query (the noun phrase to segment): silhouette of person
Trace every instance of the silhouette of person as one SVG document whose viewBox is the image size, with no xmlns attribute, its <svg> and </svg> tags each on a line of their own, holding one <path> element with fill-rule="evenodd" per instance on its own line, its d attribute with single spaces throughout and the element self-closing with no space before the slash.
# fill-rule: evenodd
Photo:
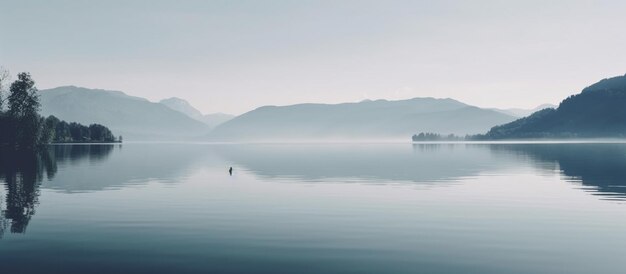
<svg viewBox="0 0 626 274">
<path fill-rule="evenodd" d="M 232 176 L 233 168 L 231 167 L 230 166 L 229 171 L 230 176 Z"/>
</svg>

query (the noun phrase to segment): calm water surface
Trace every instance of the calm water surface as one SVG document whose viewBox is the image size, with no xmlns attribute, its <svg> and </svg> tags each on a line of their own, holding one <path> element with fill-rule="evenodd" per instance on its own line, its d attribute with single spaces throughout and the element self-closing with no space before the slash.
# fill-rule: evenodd
<svg viewBox="0 0 626 274">
<path fill-rule="evenodd" d="M 126 144 L 122 145 L 58 145 L 36 155 L 16 155 L 0 151 L 0 273 L 626 273 L 623 259 L 626 254 L 626 144 L 413 144 L 227 145 L 191 144 Z M 231 177 L 228 172 L 230 165 L 235 169 Z"/>
</svg>

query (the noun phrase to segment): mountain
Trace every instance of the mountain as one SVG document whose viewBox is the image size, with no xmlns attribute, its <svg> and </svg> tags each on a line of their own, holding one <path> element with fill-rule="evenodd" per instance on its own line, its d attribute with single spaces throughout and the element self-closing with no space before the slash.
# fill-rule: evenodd
<svg viewBox="0 0 626 274">
<path fill-rule="evenodd" d="M 571 96 L 561 102 L 557 109 L 545 109 L 513 122 L 492 128 L 484 137 L 490 139 L 523 138 L 543 138 L 548 137 L 552 138 L 569 137 L 626 137 L 626 75 L 602 80 L 584 89 L 579 94 Z"/>
<path fill-rule="evenodd" d="M 172 109 L 180 112 L 190 117 L 199 121 L 203 118 L 203 114 L 198 110 L 189 104 L 186 100 L 180 98 L 174 97 L 169 98 L 161 100 L 159 103 L 164 105 Z"/>
<path fill-rule="evenodd" d="M 198 121 L 202 122 L 211 128 L 213 128 L 235 117 L 234 115 L 219 113 L 208 114 L 204 115 L 185 100 L 177 97 L 171 97 L 173 98 L 164 99 L 158 102 L 172 109 L 182 113 Z"/>
<path fill-rule="evenodd" d="M 286 106 L 265 106 L 246 113 L 218 126 L 209 135 L 214 140 L 234 140 L 273 141 L 282 140 L 359 139 L 404 138 L 418 132 L 433 132 L 445 134 L 472 134 L 487 130 L 494 125 L 514 121 L 514 117 L 491 110 L 483 109 L 467 105 L 451 99 L 419 98 L 396 101 L 380 100 L 338 104 L 301 104 Z"/>
<path fill-rule="evenodd" d="M 166 106 L 162 104 L 151 102 L 143 98 L 130 96 L 118 91 L 112 91 L 71 86 L 64 86 L 40 91 L 40 98 L 42 106 L 41 113 L 46 116 L 53 115 L 63 120 L 78 122 L 84 124 L 98 123 L 107 126 L 117 135 L 123 135 L 125 140 L 163 140 L 184 139 L 205 134 L 209 130 L 208 126 Z"/>
<path fill-rule="evenodd" d="M 511 116 L 522 118 L 520 117 L 525 117 L 530 115 L 538 111 L 549 108 L 555 108 L 558 106 L 551 104 L 543 104 L 539 106 L 532 109 L 513 108 L 505 109 L 501 109 L 493 108 L 491 109 Z"/>
<path fill-rule="evenodd" d="M 230 114 L 220 113 L 211 113 L 213 114 L 209 114 L 203 115 L 203 116 L 200 121 L 204 122 L 207 125 L 211 128 L 214 128 L 221 124 L 222 124 L 234 118 L 235 116 Z"/>
</svg>

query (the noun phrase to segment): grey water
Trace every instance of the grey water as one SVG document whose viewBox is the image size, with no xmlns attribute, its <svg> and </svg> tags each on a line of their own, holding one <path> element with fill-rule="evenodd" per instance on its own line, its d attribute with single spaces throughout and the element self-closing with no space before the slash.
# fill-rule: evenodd
<svg viewBox="0 0 626 274">
<path fill-rule="evenodd" d="M 433 144 L 136 144 L 119 145 L 57 145 L 35 154 L 0 152 L 0 273 L 625 273 L 626 232 L 626 143 Z"/>
</svg>

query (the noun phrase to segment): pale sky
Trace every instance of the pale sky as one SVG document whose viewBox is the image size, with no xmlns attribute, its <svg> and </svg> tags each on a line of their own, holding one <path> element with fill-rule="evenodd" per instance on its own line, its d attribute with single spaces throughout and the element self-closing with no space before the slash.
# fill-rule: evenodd
<svg viewBox="0 0 626 274">
<path fill-rule="evenodd" d="M 556 103 L 600 79 L 626 74 L 626 1 L 303 1 L 56 1 L 0 0 L 0 64 L 14 73 L 30 71 L 40 89 L 69 85 L 116 90 L 155 101 L 172 96 L 185 98 L 204 113 L 221 112 L 239 114 L 263 105 L 283 105 L 307 102 L 337 103 L 367 99 L 402 99 L 416 97 L 448 97 L 482 107 L 514 107 L 531 108 L 544 103 Z"/>
</svg>

